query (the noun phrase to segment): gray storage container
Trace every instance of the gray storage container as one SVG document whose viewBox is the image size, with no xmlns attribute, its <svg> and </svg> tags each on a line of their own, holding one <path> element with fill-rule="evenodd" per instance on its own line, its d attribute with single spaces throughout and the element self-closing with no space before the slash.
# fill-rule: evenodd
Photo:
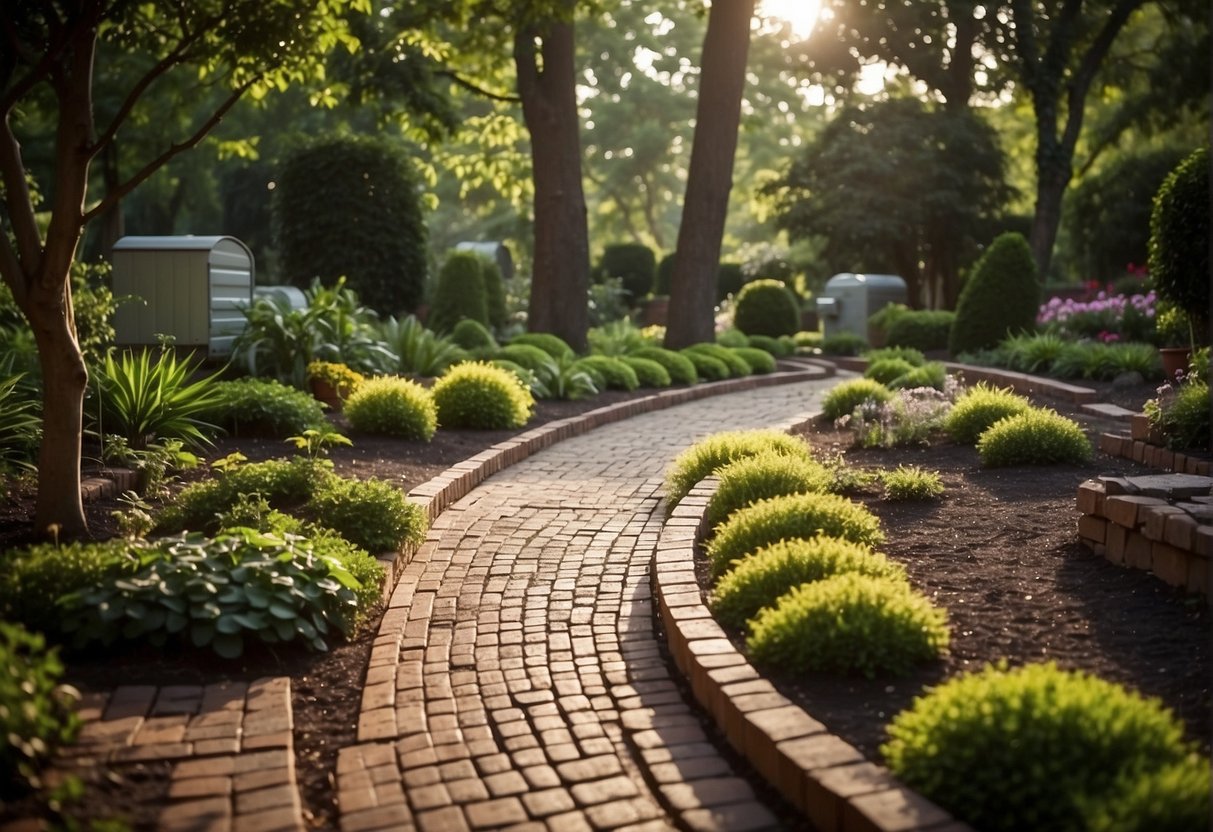
<svg viewBox="0 0 1213 832">
<path fill-rule="evenodd" d="M 823 336 L 828 337 L 844 332 L 851 332 L 868 340 L 867 319 L 889 303 L 905 303 L 907 298 L 907 288 L 904 280 L 900 276 L 844 273 L 833 276 L 827 281 L 822 294 L 816 299 L 817 312 L 823 323 Z"/>
</svg>

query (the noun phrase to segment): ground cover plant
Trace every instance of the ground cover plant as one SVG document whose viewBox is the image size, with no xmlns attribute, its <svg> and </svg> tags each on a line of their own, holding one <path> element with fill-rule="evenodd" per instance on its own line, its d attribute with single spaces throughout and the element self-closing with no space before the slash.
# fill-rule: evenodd
<svg viewBox="0 0 1213 832">
<path fill-rule="evenodd" d="M 983 465 L 990 467 L 1002 467 L 1016 465 L 1045 465 L 1063 463 L 1080 463 L 1090 460 L 1093 454 L 1092 446 L 1084 431 L 1076 422 L 1049 409 L 1033 408 L 1027 411 L 998 421 L 980 435 L 977 444 L 978 453 Z"/>
<path fill-rule="evenodd" d="M 762 453 L 772 452 L 807 461 L 812 461 L 812 451 L 804 441 L 780 431 L 761 429 L 762 430 L 728 431 L 714 434 L 695 443 L 680 453 L 666 470 L 665 491 L 668 506 L 671 511 L 698 482 L 733 461 Z"/>
</svg>

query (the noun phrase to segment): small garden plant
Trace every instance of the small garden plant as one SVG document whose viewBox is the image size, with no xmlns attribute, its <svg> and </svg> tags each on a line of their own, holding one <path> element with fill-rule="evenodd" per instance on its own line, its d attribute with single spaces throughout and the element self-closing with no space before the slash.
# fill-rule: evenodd
<svg viewBox="0 0 1213 832">
<path fill-rule="evenodd" d="M 663 386 L 671 384 L 689 385 L 697 383 L 700 379 L 694 364 L 687 356 L 681 353 L 654 346 L 649 346 L 632 351 L 629 356 L 650 360 L 659 364 L 669 376 L 670 382 Z"/>
<path fill-rule="evenodd" d="M 959 444 L 974 445 L 984 431 L 1001 419 L 1026 412 L 1031 406 L 1027 399 L 1007 389 L 996 389 L 982 382 L 960 393 L 944 421 L 944 429 Z"/>
<path fill-rule="evenodd" d="M 983 465 L 990 467 L 1001 467 L 1021 465 L 1081 464 L 1090 461 L 1093 455 L 1091 444 L 1083 430 L 1076 422 L 1049 409 L 1033 408 L 1026 412 L 1000 420 L 980 435 L 977 445 L 978 453 Z"/>
<path fill-rule="evenodd" d="M 818 462 L 798 456 L 791 456 L 774 449 L 767 449 L 756 454 L 732 461 L 717 470 L 720 482 L 707 507 L 705 517 L 709 527 L 717 526 L 738 510 L 766 498 L 798 493 L 825 493 L 831 484 L 830 472 Z"/>
<path fill-rule="evenodd" d="M 365 380 L 364 375 L 340 363 L 323 361 L 313 361 L 307 365 L 307 374 L 309 381 L 318 381 L 331 387 L 339 399 L 345 399 L 359 388 Z"/>
<path fill-rule="evenodd" d="M 353 429 L 367 433 L 388 435 L 405 439 L 429 441 L 437 428 L 437 412 L 431 392 L 415 382 L 397 377 L 380 377 L 367 380 L 345 402 L 345 413 Z"/>
<path fill-rule="evenodd" d="M 945 488 L 938 472 L 930 471 L 917 466 L 900 465 L 895 469 L 882 472 L 880 478 L 884 487 L 885 499 L 894 501 L 925 500 L 934 500 L 943 495 Z"/>
<path fill-rule="evenodd" d="M 438 421 L 443 427 L 500 430 L 521 427 L 530 419 L 534 408 L 534 400 L 529 389 L 514 375 L 505 369 L 481 363 L 463 363 L 454 367 L 435 384 L 431 391 L 437 410 Z"/>
<path fill-rule="evenodd" d="M 323 405 L 307 393 L 272 379 L 246 378 L 217 382 L 213 386 L 217 399 L 213 409 L 207 415 L 207 420 L 237 436 L 278 436 L 301 433 L 308 429 L 317 429 L 330 426 L 324 415 Z"/>
<path fill-rule="evenodd" d="M 656 360 L 638 355 L 627 355 L 620 358 L 636 375 L 641 388 L 665 388 L 671 385 L 671 376 L 664 366 Z"/>
<path fill-rule="evenodd" d="M 827 419 L 833 421 L 852 414 L 858 407 L 866 402 L 881 404 L 892 398 L 892 392 L 884 385 L 871 379 L 855 379 L 837 384 L 826 395 L 822 403 L 822 414 Z"/>
<path fill-rule="evenodd" d="M 590 355 L 577 360 L 577 367 L 595 375 L 601 380 L 603 389 L 611 389 L 633 391 L 639 387 L 639 380 L 635 371 L 625 362 L 619 358 L 605 355 Z"/>
<path fill-rule="evenodd" d="M 803 439 L 775 430 L 762 430 L 727 431 L 714 434 L 690 446 L 678 455 L 667 470 L 665 488 L 667 503 L 672 510 L 697 483 L 732 461 L 766 452 L 773 452 L 807 461 L 812 459 L 811 449 Z"/>
</svg>

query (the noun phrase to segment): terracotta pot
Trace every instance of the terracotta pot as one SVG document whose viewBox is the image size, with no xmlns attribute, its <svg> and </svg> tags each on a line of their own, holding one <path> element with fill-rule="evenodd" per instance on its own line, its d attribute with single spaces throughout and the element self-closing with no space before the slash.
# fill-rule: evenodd
<svg viewBox="0 0 1213 832">
<path fill-rule="evenodd" d="M 343 400 L 334 386 L 328 382 L 317 378 L 309 379 L 309 386 L 314 397 L 318 400 L 328 405 L 331 410 L 338 413 L 342 408 Z"/>
<path fill-rule="evenodd" d="M 1174 382 L 1178 373 L 1187 373 L 1191 356 L 1191 347 L 1168 347 L 1159 349 L 1164 375 L 1168 381 Z"/>
</svg>

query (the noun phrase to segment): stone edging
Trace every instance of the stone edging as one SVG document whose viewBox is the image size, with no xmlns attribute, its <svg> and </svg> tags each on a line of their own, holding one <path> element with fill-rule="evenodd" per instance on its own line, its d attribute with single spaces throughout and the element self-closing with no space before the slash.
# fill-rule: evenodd
<svg viewBox="0 0 1213 832">
<path fill-rule="evenodd" d="M 1161 446 L 1161 437 L 1150 426 L 1148 417 L 1144 414 L 1136 414 L 1130 418 L 1130 435 L 1104 433 L 1099 436 L 1099 449 L 1108 455 L 1132 460 L 1152 468 L 1164 470 L 1179 474 L 1189 474 L 1207 476 L 1213 475 L 1213 463 L 1208 459 L 1202 459 Z"/>
<path fill-rule="evenodd" d="M 694 549 L 706 528 L 705 510 L 718 481 L 711 477 L 693 488 L 674 510 L 663 528 L 652 563 L 653 588 L 671 654 L 677 667 L 688 679 L 695 697 L 723 731 L 731 745 L 742 755 L 822 832 L 963 832 L 971 828 L 895 779 L 888 770 L 869 761 L 856 748 L 828 732 L 826 727 L 777 691 L 734 646 L 705 605 L 695 572 Z"/>
</svg>

